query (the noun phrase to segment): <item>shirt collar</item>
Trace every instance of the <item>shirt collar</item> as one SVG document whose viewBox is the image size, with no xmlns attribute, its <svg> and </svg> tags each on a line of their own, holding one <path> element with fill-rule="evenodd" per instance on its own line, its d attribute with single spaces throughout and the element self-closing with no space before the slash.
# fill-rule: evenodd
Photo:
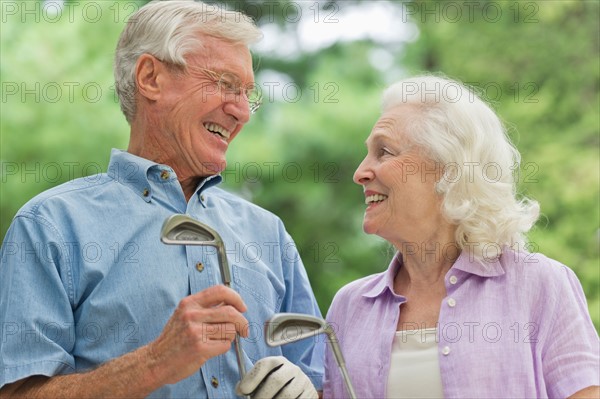
<svg viewBox="0 0 600 399">
<path fill-rule="evenodd" d="M 116 181 L 129 187 L 146 202 L 150 202 L 153 194 L 153 187 L 151 181 L 178 179 L 172 168 L 167 165 L 160 164 L 118 149 L 112 149 L 108 170 L 107 174 Z M 202 180 L 197 186 L 196 193 L 199 199 L 200 194 L 207 189 L 220 183 L 223 178 L 219 175 L 214 175 Z"/>
<path fill-rule="evenodd" d="M 452 269 L 457 269 L 468 273 L 477 275 L 481 277 L 493 277 L 505 274 L 505 271 L 501 263 L 502 254 L 499 258 L 489 259 L 485 259 L 481 261 L 475 259 L 469 251 L 463 250 L 452 267 Z"/>
<path fill-rule="evenodd" d="M 451 269 L 456 269 L 483 277 L 493 277 L 505 274 L 504 269 L 501 264 L 500 258 L 482 261 L 476 260 L 468 251 L 463 250 L 453 265 Z M 387 290 L 395 296 L 397 296 L 393 289 L 394 279 L 399 269 L 402 265 L 402 256 L 398 251 L 385 272 L 381 273 L 374 279 L 372 287 L 365 292 L 362 296 L 372 298 L 380 296 Z"/>
<path fill-rule="evenodd" d="M 373 298 L 377 297 L 381 295 L 387 290 L 395 296 L 397 296 L 393 289 L 394 279 L 398 271 L 402 264 L 402 258 L 399 252 L 397 252 L 385 272 L 379 274 L 375 279 L 371 288 L 366 291 L 363 295 L 365 297 Z"/>
<path fill-rule="evenodd" d="M 196 189 L 196 195 L 200 195 L 201 193 L 209 188 L 214 186 L 217 185 L 222 182 L 222 176 L 220 174 L 216 175 L 210 176 L 202 180 L 198 185 Z"/>
</svg>

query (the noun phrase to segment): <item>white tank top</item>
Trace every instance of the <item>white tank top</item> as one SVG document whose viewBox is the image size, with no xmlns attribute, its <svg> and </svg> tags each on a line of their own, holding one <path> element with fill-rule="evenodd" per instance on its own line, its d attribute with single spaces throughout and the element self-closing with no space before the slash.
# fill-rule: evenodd
<svg viewBox="0 0 600 399">
<path fill-rule="evenodd" d="M 443 398 L 443 391 L 438 357 L 437 328 L 430 329 L 397 331 L 393 341 L 390 368 L 387 384 L 387 398 Z"/>
</svg>

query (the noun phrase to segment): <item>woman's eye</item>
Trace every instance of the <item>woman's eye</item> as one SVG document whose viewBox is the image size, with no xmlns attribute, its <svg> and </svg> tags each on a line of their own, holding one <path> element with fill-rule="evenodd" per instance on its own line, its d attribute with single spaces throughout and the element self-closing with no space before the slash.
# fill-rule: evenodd
<svg viewBox="0 0 600 399">
<path fill-rule="evenodd" d="M 380 157 L 381 156 L 393 155 L 387 148 L 383 147 L 379 150 Z"/>
</svg>

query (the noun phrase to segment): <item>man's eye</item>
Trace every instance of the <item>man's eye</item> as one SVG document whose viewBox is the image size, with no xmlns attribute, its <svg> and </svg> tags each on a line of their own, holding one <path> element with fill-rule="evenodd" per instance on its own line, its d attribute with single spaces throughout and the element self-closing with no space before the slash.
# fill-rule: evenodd
<svg viewBox="0 0 600 399">
<path fill-rule="evenodd" d="M 222 76 L 219 82 L 220 85 L 222 89 L 227 91 L 229 92 L 233 92 L 237 93 L 239 91 L 239 87 L 235 82 L 234 80 L 225 76 Z"/>
</svg>

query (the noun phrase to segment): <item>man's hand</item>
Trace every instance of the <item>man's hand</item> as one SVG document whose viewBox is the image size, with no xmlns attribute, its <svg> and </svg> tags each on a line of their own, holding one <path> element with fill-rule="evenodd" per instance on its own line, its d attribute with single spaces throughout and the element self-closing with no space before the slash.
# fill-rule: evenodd
<svg viewBox="0 0 600 399">
<path fill-rule="evenodd" d="M 254 366 L 236 386 L 236 393 L 239 395 L 250 395 L 254 398 L 258 399 L 275 398 L 289 398 L 318 399 L 318 394 L 308 377 L 302 371 L 299 367 L 293 364 L 284 357 L 278 356 L 276 357 L 267 357 L 258 361 Z"/>
<path fill-rule="evenodd" d="M 231 289 L 222 285 L 218 285 L 189 296 L 181 300 L 177 308 L 167 323 L 159 337 L 148 346 L 151 359 L 150 366 L 153 370 L 156 378 L 164 384 L 177 382 L 193 374 L 209 359 L 228 351 L 237 333 L 245 337 L 248 333 L 248 322 L 240 313 L 246 311 L 246 306 L 238 293 Z"/>
</svg>

